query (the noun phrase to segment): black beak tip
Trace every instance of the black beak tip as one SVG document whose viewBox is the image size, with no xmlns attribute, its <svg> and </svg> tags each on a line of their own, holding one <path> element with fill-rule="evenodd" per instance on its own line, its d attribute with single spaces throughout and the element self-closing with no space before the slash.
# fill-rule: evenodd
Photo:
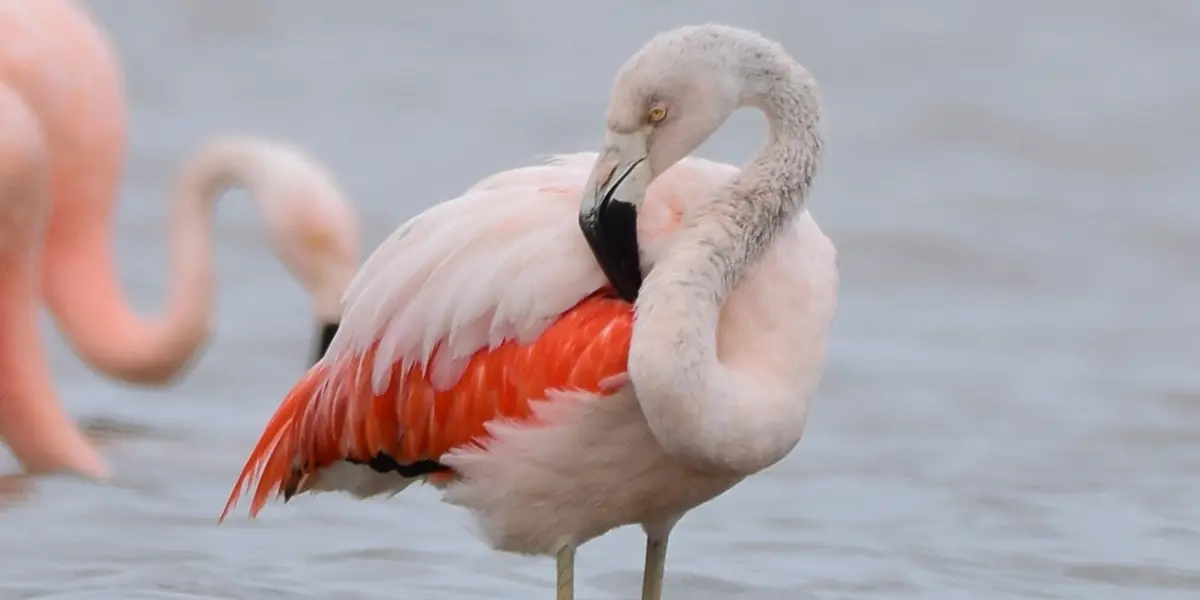
<svg viewBox="0 0 1200 600">
<path fill-rule="evenodd" d="M 609 282 L 620 297 L 630 303 L 635 303 L 643 280 L 640 265 L 640 251 L 637 239 L 637 211 L 632 204 L 613 200 L 607 195 L 599 204 L 596 210 L 580 215 L 579 221 L 581 229 L 598 263 Z"/>
<path fill-rule="evenodd" d="M 635 268 L 624 280 L 619 279 L 614 282 L 610 277 L 610 282 L 613 286 L 619 297 L 631 304 L 635 303 L 640 291 L 642 283 L 641 273 L 639 268 Z"/>
</svg>

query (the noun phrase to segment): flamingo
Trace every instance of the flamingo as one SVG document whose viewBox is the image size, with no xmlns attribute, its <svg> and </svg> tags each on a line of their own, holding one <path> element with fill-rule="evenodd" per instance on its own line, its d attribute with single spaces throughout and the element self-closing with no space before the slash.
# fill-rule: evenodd
<svg viewBox="0 0 1200 600">
<path fill-rule="evenodd" d="M 136 314 L 123 299 L 112 262 L 111 219 L 118 189 L 126 126 L 120 69 L 101 29 L 75 3 L 64 0 L 0 0 L 0 434 L 27 473 L 68 472 L 102 480 L 110 470 L 58 404 L 37 327 L 37 310 L 44 300 L 68 341 L 88 366 L 117 380 L 148 385 L 169 385 L 186 373 L 210 335 L 214 309 L 211 228 L 216 197 L 230 186 L 244 186 L 259 206 L 269 240 L 282 262 L 308 291 L 319 323 L 315 362 L 340 322 L 340 299 L 358 266 L 358 224 L 356 214 L 332 175 L 304 152 L 283 142 L 244 136 L 216 136 L 201 145 L 180 171 L 170 215 L 171 265 L 168 304 L 163 316 L 150 322 Z"/>
<path fill-rule="evenodd" d="M 223 522 L 242 495 L 252 494 L 251 518 L 274 496 L 340 490 L 362 497 L 397 493 L 418 480 L 442 489 L 445 501 L 470 510 L 487 543 L 499 551 L 557 557 L 557 599 L 573 599 L 575 549 L 617 527 L 640 524 L 646 535 L 642 599 L 660 599 L 669 534 L 684 514 L 784 458 L 799 443 L 826 360 L 827 334 L 835 314 L 838 280 L 837 251 L 803 205 L 822 156 L 823 129 L 816 81 L 779 44 L 748 30 L 711 24 L 676 28 L 656 35 L 619 70 L 612 88 L 603 150 L 569 155 L 493 175 L 405 223 L 367 259 L 344 296 L 343 323 L 326 354 L 289 391 L 246 461 L 220 517 Z M 757 107 L 767 115 L 771 136 L 763 151 L 743 168 L 688 156 L 740 107 Z"/>
</svg>

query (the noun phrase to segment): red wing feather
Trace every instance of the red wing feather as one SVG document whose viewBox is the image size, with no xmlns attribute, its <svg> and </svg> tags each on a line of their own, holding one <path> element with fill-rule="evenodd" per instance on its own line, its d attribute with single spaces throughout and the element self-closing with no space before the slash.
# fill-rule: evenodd
<svg viewBox="0 0 1200 600">
<path fill-rule="evenodd" d="M 220 519 L 227 517 L 241 495 L 255 487 L 249 515 L 256 516 L 271 496 L 294 492 L 306 476 L 342 460 L 367 461 L 383 453 L 402 465 L 436 459 L 451 449 L 482 440 L 486 435 L 485 424 L 497 418 L 531 419 L 531 401 L 543 399 L 550 389 L 576 389 L 600 393 L 603 380 L 625 372 L 633 320 L 632 308 L 627 302 L 596 294 L 575 305 L 531 343 L 522 345 L 511 339 L 494 349 L 475 352 L 458 382 L 450 390 L 435 390 L 418 364 L 404 373 L 395 368 L 386 390 L 376 395 L 371 387 L 369 374 L 375 358 L 375 345 L 359 356 L 316 364 L 292 388 L 267 425 L 237 481 Z"/>
</svg>

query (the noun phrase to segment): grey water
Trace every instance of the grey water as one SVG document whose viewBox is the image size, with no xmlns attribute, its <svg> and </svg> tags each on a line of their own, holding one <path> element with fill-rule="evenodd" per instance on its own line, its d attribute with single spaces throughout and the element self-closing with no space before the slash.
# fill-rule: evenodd
<svg viewBox="0 0 1200 600">
<path fill-rule="evenodd" d="M 412 3 L 293 0 L 95 0 L 86 4 L 109 32 L 124 64 L 130 108 L 130 147 L 116 227 L 121 279 L 139 310 L 157 311 L 165 288 L 168 194 L 175 166 L 199 140 L 219 132 L 254 133 L 298 142 L 334 170 L 362 213 L 366 252 L 403 221 L 488 174 L 553 152 L 597 149 L 609 85 L 618 66 L 655 32 L 680 24 L 717 21 L 753 28 L 782 41 L 821 81 L 829 124 L 829 152 L 809 207 L 841 251 L 841 302 L 831 341 L 829 368 L 801 445 L 787 460 L 690 514 L 675 531 L 669 555 L 666 597 L 677 599 L 1164 599 L 1200 597 L 1200 168 L 1200 4 L 1159 0 L 828 2 L 744 1 Z M 493 553 L 471 533 L 468 517 L 425 488 L 366 503 L 330 494 L 269 507 L 258 521 L 215 522 L 242 463 L 283 394 L 306 367 L 314 327 L 305 295 L 270 254 L 245 195 L 231 192 L 221 204 L 216 226 L 221 310 L 213 341 L 189 378 L 173 390 L 144 390 L 114 384 L 85 369 L 46 321 L 57 385 L 71 414 L 104 436 L 118 480 L 104 487 L 59 477 L 12 483 L 0 508 L 0 599 L 549 598 L 553 593 L 553 561 Z M 642 534 L 627 527 L 584 547 L 578 559 L 580 599 L 635 598 L 640 584 Z M 738 164 L 756 149 L 766 130 L 759 115 L 737 114 L 700 154 Z"/>
</svg>

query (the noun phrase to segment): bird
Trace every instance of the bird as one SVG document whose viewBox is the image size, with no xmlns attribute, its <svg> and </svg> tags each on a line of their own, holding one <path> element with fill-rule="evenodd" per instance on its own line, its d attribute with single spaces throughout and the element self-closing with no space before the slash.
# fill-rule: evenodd
<svg viewBox="0 0 1200 600">
<path fill-rule="evenodd" d="M 480 536 L 496 551 L 555 558 L 557 600 L 573 599 L 576 548 L 618 527 L 640 524 L 646 535 L 642 599 L 661 599 L 669 534 L 684 515 L 786 457 L 799 444 L 827 359 L 828 334 L 837 309 L 838 252 L 807 209 L 806 200 L 823 156 L 825 133 L 816 78 L 778 43 L 748 29 L 712 23 L 677 27 L 656 34 L 618 70 L 609 95 L 604 142 L 599 151 L 563 154 L 486 177 L 457 197 L 435 205 L 404 223 L 368 257 L 344 295 L 342 324 L 324 357 L 293 385 L 266 425 L 239 475 L 218 521 L 222 523 L 245 495 L 253 519 L 272 497 L 288 501 L 298 494 L 344 490 L 360 498 L 397 493 L 416 481 L 433 485 L 447 503 L 468 509 Z M 743 106 L 764 112 L 771 132 L 763 150 L 741 168 L 690 155 Z"/>
<path fill-rule="evenodd" d="M 126 116 L 119 63 L 102 29 L 76 4 L 67 0 L 0 0 L 0 213 L 0 411 L 0 435 L 28 474 L 66 471 L 88 478 L 107 479 L 112 473 L 58 403 L 37 326 L 37 311 L 44 303 L 70 346 L 89 368 L 122 382 L 160 387 L 177 383 L 191 368 L 210 335 L 213 319 L 212 225 L 216 199 L 229 187 L 242 186 L 258 205 L 268 241 L 292 275 L 307 289 L 319 325 L 310 365 L 322 354 L 340 323 L 340 299 L 359 265 L 359 225 L 357 213 L 331 171 L 292 143 L 250 135 L 213 135 L 201 141 L 179 171 L 170 212 L 170 274 L 165 311 L 153 321 L 138 315 L 123 297 L 113 264 L 112 225 L 125 149 Z"/>
</svg>

